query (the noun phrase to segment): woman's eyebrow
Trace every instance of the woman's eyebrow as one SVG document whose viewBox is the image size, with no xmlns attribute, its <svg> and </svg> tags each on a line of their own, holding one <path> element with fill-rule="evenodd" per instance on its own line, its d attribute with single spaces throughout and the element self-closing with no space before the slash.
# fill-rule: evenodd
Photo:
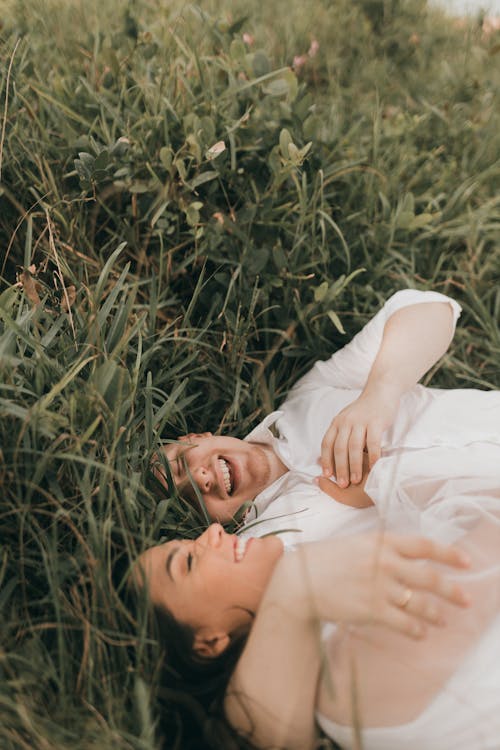
<svg viewBox="0 0 500 750">
<path fill-rule="evenodd" d="M 166 571 L 170 579 L 174 582 L 174 579 L 172 575 L 171 568 L 173 559 L 175 555 L 178 551 L 180 549 L 179 546 L 176 546 L 168 553 L 166 561 Z"/>
</svg>

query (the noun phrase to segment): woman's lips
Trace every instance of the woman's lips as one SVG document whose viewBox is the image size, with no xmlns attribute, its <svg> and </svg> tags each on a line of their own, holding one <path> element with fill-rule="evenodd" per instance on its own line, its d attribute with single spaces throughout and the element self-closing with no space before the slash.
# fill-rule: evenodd
<svg viewBox="0 0 500 750">
<path fill-rule="evenodd" d="M 245 539 L 240 537 L 236 537 L 234 544 L 234 558 L 237 563 L 242 561 L 244 557 L 246 552 L 247 546 L 250 540 Z"/>
</svg>

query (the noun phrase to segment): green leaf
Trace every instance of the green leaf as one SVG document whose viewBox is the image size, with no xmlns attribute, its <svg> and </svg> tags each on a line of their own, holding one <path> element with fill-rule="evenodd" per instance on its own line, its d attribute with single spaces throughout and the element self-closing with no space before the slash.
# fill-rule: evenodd
<svg viewBox="0 0 500 750">
<path fill-rule="evenodd" d="M 192 227 L 196 226 L 200 220 L 200 210 L 204 204 L 199 201 L 194 201 L 189 205 L 185 211 L 187 224 Z"/>
<path fill-rule="evenodd" d="M 230 55 L 233 60 L 244 60 L 246 53 L 246 47 L 241 39 L 233 39 L 230 45 L 229 52 Z"/>
<path fill-rule="evenodd" d="M 94 293 L 94 298 L 97 304 L 100 301 L 101 296 L 112 268 L 115 262 L 128 243 L 122 241 L 109 257 L 104 266 L 99 277 Z"/>
<path fill-rule="evenodd" d="M 170 171 L 172 165 L 173 159 L 173 153 L 170 147 L 165 146 L 160 149 L 159 156 L 161 162 L 164 167 L 169 171 Z"/>
<path fill-rule="evenodd" d="M 129 188 L 130 193 L 135 194 L 144 194 L 150 190 L 150 184 L 140 181 L 136 181 L 131 184 Z"/>
<path fill-rule="evenodd" d="M 290 154 L 289 148 L 293 143 L 292 138 L 287 128 L 283 128 L 280 133 L 279 140 L 279 145 L 281 154 L 284 159 L 290 159 Z"/>
<path fill-rule="evenodd" d="M 86 166 L 88 169 L 92 170 L 94 166 L 95 161 L 95 157 L 89 153 L 85 152 L 79 152 L 78 156 L 82 164 Z"/>
<path fill-rule="evenodd" d="M 197 137 L 193 132 L 186 137 L 186 143 L 188 147 L 189 152 L 193 155 L 198 163 L 202 161 L 202 148 L 200 143 Z"/>
<path fill-rule="evenodd" d="M 409 229 L 411 226 L 415 218 L 413 212 L 405 211 L 400 211 L 396 216 L 396 220 L 395 224 L 396 228 L 401 229 Z"/>
<path fill-rule="evenodd" d="M 190 189 L 194 190 L 200 186 L 206 183 L 215 179 L 219 176 L 219 172 L 211 170 L 201 173 L 194 178 L 187 184 Z"/>
<path fill-rule="evenodd" d="M 161 204 L 156 210 L 151 218 L 151 225 L 153 228 L 159 219 L 163 214 L 171 201 L 168 200 L 161 203 Z"/>
<path fill-rule="evenodd" d="M 100 170 L 105 170 L 108 165 L 110 160 L 109 153 L 107 149 L 103 149 L 97 157 L 94 162 L 94 167 L 93 167 L 95 171 Z"/>
<path fill-rule="evenodd" d="M 254 74 L 259 77 L 265 75 L 271 71 L 271 65 L 269 59 L 265 53 L 261 51 L 256 51 L 253 56 L 252 65 Z"/>
<path fill-rule="evenodd" d="M 319 286 L 315 288 L 314 293 L 314 300 L 317 302 L 322 302 L 325 297 L 329 289 L 329 285 L 327 281 L 323 281 Z"/>
<path fill-rule="evenodd" d="M 286 80 L 282 78 L 277 78 L 267 83 L 263 88 L 264 93 L 270 96 L 277 97 L 282 96 L 286 96 L 289 92 L 289 86 Z"/>
<path fill-rule="evenodd" d="M 345 334 L 345 331 L 338 315 L 334 311 L 328 310 L 327 313 L 328 316 L 336 328 L 340 333 Z"/>
<path fill-rule="evenodd" d="M 210 144 L 214 142 L 216 137 L 216 126 L 214 121 L 212 117 L 206 116 L 201 117 L 201 127 L 203 138 L 205 144 Z"/>
<path fill-rule="evenodd" d="M 408 212 L 414 213 L 415 209 L 415 204 L 414 197 L 412 193 L 406 193 L 401 203 L 401 207 L 403 211 Z"/>
<path fill-rule="evenodd" d="M 414 217 L 408 228 L 412 230 L 421 228 L 426 226 L 431 223 L 433 219 L 433 215 L 429 213 L 422 213 L 415 216 Z"/>
<path fill-rule="evenodd" d="M 174 160 L 174 164 L 177 170 L 179 175 L 183 181 L 186 181 L 187 171 L 184 162 L 185 161 L 181 158 L 179 157 Z"/>
</svg>

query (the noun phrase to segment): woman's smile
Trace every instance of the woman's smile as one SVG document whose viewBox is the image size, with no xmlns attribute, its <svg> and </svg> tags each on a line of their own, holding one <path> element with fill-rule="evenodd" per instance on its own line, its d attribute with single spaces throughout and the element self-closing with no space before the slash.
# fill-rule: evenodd
<svg viewBox="0 0 500 750">
<path fill-rule="evenodd" d="M 283 552 L 283 543 L 275 536 L 247 539 L 226 533 L 220 524 L 213 524 L 195 540 L 176 540 L 148 549 L 139 558 L 138 563 L 140 570 L 136 579 L 147 584 L 152 603 L 169 611 L 175 618 L 194 629 L 212 629 L 229 633 L 249 623 L 249 612 L 255 612 L 276 564 Z"/>
<path fill-rule="evenodd" d="M 246 539 L 240 537 L 236 537 L 234 543 L 234 549 L 235 561 L 238 563 L 242 561 L 245 555 L 246 549 L 248 545 L 252 540 Z"/>
</svg>

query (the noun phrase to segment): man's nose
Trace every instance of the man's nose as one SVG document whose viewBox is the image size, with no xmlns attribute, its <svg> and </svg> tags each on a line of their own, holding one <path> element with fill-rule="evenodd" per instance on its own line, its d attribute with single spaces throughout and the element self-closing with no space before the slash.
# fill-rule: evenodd
<svg viewBox="0 0 500 750">
<path fill-rule="evenodd" d="M 191 473 L 194 479 L 202 494 L 208 493 L 212 488 L 214 484 L 214 479 L 212 471 L 203 466 L 199 466 Z"/>
</svg>

